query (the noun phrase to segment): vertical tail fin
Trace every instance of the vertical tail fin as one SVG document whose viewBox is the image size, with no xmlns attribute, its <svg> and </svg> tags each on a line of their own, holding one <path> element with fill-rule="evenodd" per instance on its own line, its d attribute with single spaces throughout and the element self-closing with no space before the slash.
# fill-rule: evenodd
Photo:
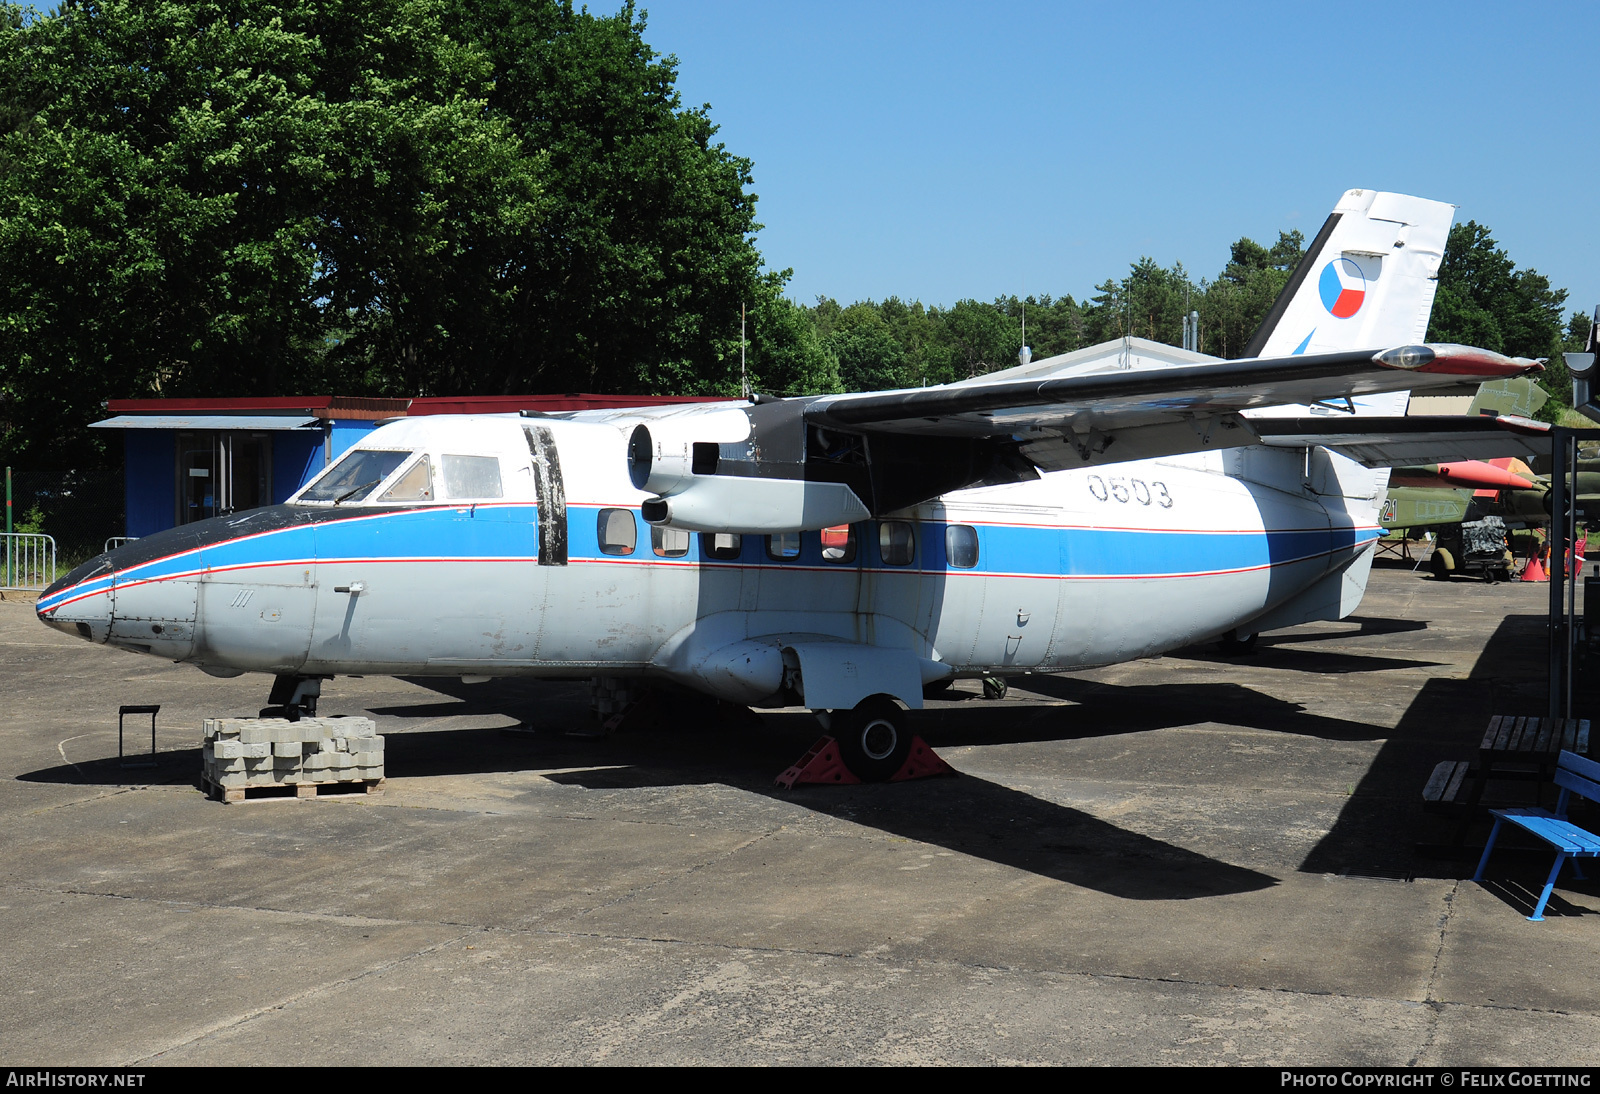
<svg viewBox="0 0 1600 1094">
<path fill-rule="evenodd" d="M 1314 240 L 1246 349 L 1245 357 L 1270 357 L 1360 349 L 1379 349 L 1424 341 L 1435 292 L 1437 274 L 1455 211 L 1452 205 L 1409 196 L 1366 190 L 1347 191 Z"/>
</svg>

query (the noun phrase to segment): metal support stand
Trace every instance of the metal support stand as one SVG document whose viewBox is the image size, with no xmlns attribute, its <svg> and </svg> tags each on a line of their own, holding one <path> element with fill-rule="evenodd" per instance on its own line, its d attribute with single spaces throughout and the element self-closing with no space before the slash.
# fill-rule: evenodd
<svg viewBox="0 0 1600 1094">
<path fill-rule="evenodd" d="M 124 705 L 119 707 L 119 763 L 122 768 L 141 768 L 158 766 L 156 743 L 156 716 L 161 708 L 157 705 Z M 151 746 L 147 759 L 129 759 L 125 757 L 123 744 L 124 718 L 129 715 L 151 715 Z"/>
</svg>

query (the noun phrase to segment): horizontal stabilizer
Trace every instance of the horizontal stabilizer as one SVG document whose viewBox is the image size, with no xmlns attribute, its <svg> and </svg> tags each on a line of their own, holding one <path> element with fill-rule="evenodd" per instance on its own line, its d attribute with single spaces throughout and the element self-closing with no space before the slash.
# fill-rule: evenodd
<svg viewBox="0 0 1600 1094">
<path fill-rule="evenodd" d="M 1335 422 L 1326 417 L 1261 419 L 1251 421 L 1266 445 L 1292 448 L 1323 446 L 1371 467 L 1395 467 L 1427 463 L 1516 457 L 1524 460 L 1551 452 L 1550 427 L 1545 423 L 1513 417 L 1421 416 L 1413 417 L 1355 417 Z"/>
</svg>

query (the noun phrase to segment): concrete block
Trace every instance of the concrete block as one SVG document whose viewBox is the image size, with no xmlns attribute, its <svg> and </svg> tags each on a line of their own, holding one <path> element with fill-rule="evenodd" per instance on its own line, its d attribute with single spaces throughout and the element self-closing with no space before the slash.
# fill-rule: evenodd
<svg viewBox="0 0 1600 1094">
<path fill-rule="evenodd" d="M 382 753 L 362 752 L 354 754 L 356 766 L 363 768 L 381 768 L 383 764 Z"/>
<path fill-rule="evenodd" d="M 302 741 L 280 741 L 273 742 L 272 751 L 274 757 L 282 758 L 289 757 L 298 759 L 302 754 Z"/>
<path fill-rule="evenodd" d="M 249 777 L 242 772 L 222 772 L 220 773 L 212 773 L 208 776 L 214 784 L 229 788 L 249 786 Z"/>
<path fill-rule="evenodd" d="M 251 770 L 243 759 L 222 761 L 213 761 L 205 765 L 204 769 L 207 773 L 226 772 L 244 773 Z"/>
<path fill-rule="evenodd" d="M 260 759 L 269 758 L 272 754 L 272 745 L 267 742 L 259 742 L 246 744 L 241 742 L 241 755 L 248 759 Z"/>
<path fill-rule="evenodd" d="M 213 753 L 217 758 L 226 760 L 241 759 L 244 755 L 244 745 L 239 740 L 215 740 L 213 747 Z"/>
<path fill-rule="evenodd" d="M 238 732 L 239 740 L 246 744 L 261 743 L 271 743 L 272 739 L 268 726 L 257 724 L 241 726 Z"/>
</svg>

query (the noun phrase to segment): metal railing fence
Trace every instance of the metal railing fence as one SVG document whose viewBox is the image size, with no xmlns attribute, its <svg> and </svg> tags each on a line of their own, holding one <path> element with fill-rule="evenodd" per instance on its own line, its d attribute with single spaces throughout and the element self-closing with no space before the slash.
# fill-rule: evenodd
<svg viewBox="0 0 1600 1094">
<path fill-rule="evenodd" d="M 33 533 L 0 533 L 0 589 L 42 591 L 56 580 L 56 544 L 53 536 Z"/>
</svg>

